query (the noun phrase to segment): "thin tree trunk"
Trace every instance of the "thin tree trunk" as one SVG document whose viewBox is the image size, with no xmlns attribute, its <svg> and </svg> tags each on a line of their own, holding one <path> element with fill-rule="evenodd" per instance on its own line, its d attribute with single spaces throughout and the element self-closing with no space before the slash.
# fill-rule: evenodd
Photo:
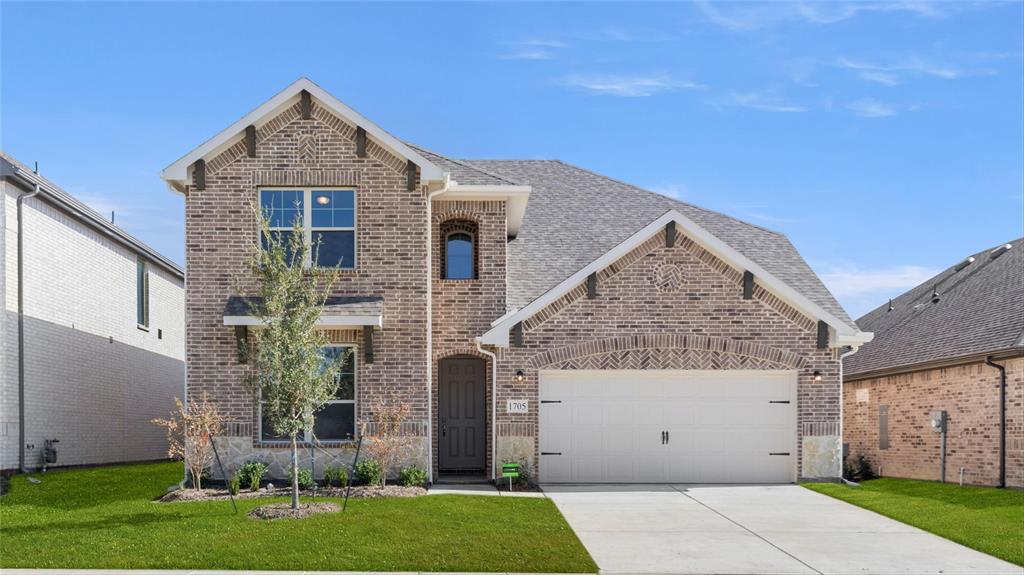
<svg viewBox="0 0 1024 575">
<path fill-rule="evenodd" d="M 298 466 L 297 436 L 293 433 L 291 437 L 292 455 L 291 459 L 292 473 L 292 496 L 291 505 L 293 510 L 299 510 L 299 489 Z"/>
</svg>

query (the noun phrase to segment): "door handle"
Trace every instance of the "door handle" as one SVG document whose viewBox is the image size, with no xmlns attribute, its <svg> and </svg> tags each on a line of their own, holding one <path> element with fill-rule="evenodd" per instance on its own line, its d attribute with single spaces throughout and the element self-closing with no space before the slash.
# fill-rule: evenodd
<svg viewBox="0 0 1024 575">
<path fill-rule="evenodd" d="M 447 429 L 446 420 L 442 418 L 441 425 L 441 432 L 442 436 L 446 436 Z"/>
<path fill-rule="evenodd" d="M 665 442 L 667 445 L 670 441 L 670 433 L 669 431 L 665 431 Z"/>
<path fill-rule="evenodd" d="M 667 443 L 667 432 L 662 430 L 661 435 L 661 444 L 663 445 Z"/>
</svg>

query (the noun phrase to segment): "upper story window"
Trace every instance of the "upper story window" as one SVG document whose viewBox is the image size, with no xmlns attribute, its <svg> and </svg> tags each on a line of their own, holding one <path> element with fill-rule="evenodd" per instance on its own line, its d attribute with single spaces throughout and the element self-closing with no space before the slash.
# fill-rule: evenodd
<svg viewBox="0 0 1024 575">
<path fill-rule="evenodd" d="M 296 222 L 303 226 L 305 244 L 312 247 L 304 265 L 322 267 L 338 267 L 352 270 L 355 266 L 355 243 L 356 227 L 355 194 L 354 190 L 262 190 L 260 197 L 261 208 L 268 221 L 272 235 L 278 236 L 291 231 Z"/>
<path fill-rule="evenodd" d="M 320 349 L 320 353 L 324 361 L 342 361 L 338 379 L 339 385 L 334 397 L 315 413 L 313 428 L 299 434 L 298 440 L 311 442 L 314 438 L 318 441 L 346 441 L 354 439 L 356 432 L 356 363 L 354 346 L 331 345 Z M 264 420 L 261 410 L 260 417 L 260 437 L 262 441 L 284 441 L 290 438 L 275 435 L 269 423 Z"/>
<path fill-rule="evenodd" d="M 149 282 L 148 265 L 143 259 L 137 259 L 136 282 L 136 303 L 137 323 L 139 327 L 149 327 Z"/>
<path fill-rule="evenodd" d="M 452 220 L 441 223 L 442 255 L 442 278 L 453 280 L 477 279 L 477 228 L 474 222 L 459 220 Z"/>
</svg>

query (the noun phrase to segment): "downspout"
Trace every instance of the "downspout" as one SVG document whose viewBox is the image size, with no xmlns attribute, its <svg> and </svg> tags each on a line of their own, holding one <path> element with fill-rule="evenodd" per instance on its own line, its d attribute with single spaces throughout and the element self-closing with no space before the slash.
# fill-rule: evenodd
<svg viewBox="0 0 1024 575">
<path fill-rule="evenodd" d="M 435 197 L 448 191 L 450 180 L 446 173 L 443 186 L 438 190 L 428 193 L 426 211 L 426 251 L 427 257 L 426 268 L 427 272 L 426 309 L 426 316 L 427 332 L 426 336 L 427 400 L 427 423 L 426 427 L 427 443 L 426 467 L 428 474 L 428 483 L 433 484 L 433 441 L 432 431 L 433 427 L 432 400 L 433 371 L 432 330 L 432 285 L 433 279 L 432 262 L 433 258 L 432 227 L 432 202 Z"/>
<path fill-rule="evenodd" d="M 33 191 L 19 195 L 16 202 L 17 210 L 17 294 L 18 322 L 18 396 L 19 432 L 19 468 L 22 473 L 27 473 L 26 460 L 25 377 L 24 326 L 24 281 L 23 277 L 24 269 L 23 262 L 24 254 L 24 230 L 23 205 L 25 200 L 35 196 L 40 193 L 40 185 L 36 183 Z"/>
<path fill-rule="evenodd" d="M 839 408 L 839 424 L 840 446 L 840 479 L 844 481 L 843 472 L 844 466 L 842 461 L 843 455 L 842 451 L 844 443 L 844 395 L 845 391 L 844 384 L 843 360 L 859 351 L 859 346 L 853 347 L 848 351 L 840 354 L 839 371 L 840 395 Z"/>
<path fill-rule="evenodd" d="M 491 454 L 491 463 L 488 474 L 491 480 L 496 480 L 495 474 L 496 462 L 496 445 L 497 441 L 496 426 L 497 404 L 496 400 L 497 378 L 497 359 L 495 353 L 482 349 L 479 339 L 475 341 L 477 351 L 489 357 L 491 361 L 492 370 L 491 381 L 491 430 L 492 445 Z"/>
<path fill-rule="evenodd" d="M 994 363 L 991 355 L 985 358 L 985 364 L 1000 371 L 999 404 L 999 470 L 998 487 L 1003 489 L 1006 485 L 1006 409 L 1005 405 L 1006 397 L 1006 369 L 1004 365 Z"/>
</svg>

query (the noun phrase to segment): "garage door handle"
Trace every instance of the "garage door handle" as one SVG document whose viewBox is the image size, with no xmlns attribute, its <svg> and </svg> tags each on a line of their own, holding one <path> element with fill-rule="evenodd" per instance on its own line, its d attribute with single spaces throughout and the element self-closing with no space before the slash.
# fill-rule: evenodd
<svg viewBox="0 0 1024 575">
<path fill-rule="evenodd" d="M 665 431 L 665 442 L 667 445 L 670 441 L 670 433 L 669 431 Z"/>
<path fill-rule="evenodd" d="M 560 452 L 543 452 L 543 451 L 539 454 L 544 455 L 562 455 L 562 453 Z"/>
<path fill-rule="evenodd" d="M 791 402 L 788 400 L 770 400 L 769 403 L 772 404 L 788 404 Z"/>
<path fill-rule="evenodd" d="M 560 400 L 541 400 L 540 403 L 542 404 L 561 403 L 563 402 Z"/>
<path fill-rule="evenodd" d="M 769 455 L 772 456 L 788 456 L 791 454 L 788 452 L 770 452 Z"/>
</svg>

